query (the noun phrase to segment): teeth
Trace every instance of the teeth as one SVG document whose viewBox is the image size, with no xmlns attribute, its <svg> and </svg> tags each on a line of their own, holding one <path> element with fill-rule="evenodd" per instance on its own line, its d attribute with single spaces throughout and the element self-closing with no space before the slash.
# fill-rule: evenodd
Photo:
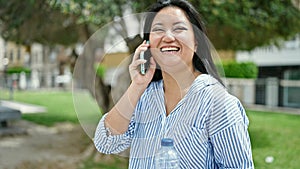
<svg viewBox="0 0 300 169">
<path fill-rule="evenodd" d="M 166 48 L 161 48 L 162 53 L 163 52 L 172 51 L 177 51 L 180 49 L 176 47 L 164 47 Z"/>
</svg>

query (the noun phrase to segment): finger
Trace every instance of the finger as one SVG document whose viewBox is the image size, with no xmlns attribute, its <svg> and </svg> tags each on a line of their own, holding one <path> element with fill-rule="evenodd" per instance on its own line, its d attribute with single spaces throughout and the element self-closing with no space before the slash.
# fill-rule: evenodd
<svg viewBox="0 0 300 169">
<path fill-rule="evenodd" d="M 137 70 L 139 65 L 143 64 L 147 62 L 147 60 L 143 59 L 139 59 L 134 61 L 130 64 L 129 69 L 132 70 Z"/>
<path fill-rule="evenodd" d="M 133 60 L 137 60 L 140 56 L 141 51 L 142 52 L 145 52 L 148 48 L 150 46 L 147 42 L 146 44 L 146 40 L 144 40 L 142 44 L 137 47 L 133 57 Z"/>
<path fill-rule="evenodd" d="M 134 61 L 132 65 L 135 67 L 139 67 L 138 66 L 147 62 L 147 60 L 143 59 L 139 59 L 135 61 Z"/>
<path fill-rule="evenodd" d="M 145 39 L 142 44 L 137 47 L 134 53 L 133 60 L 133 61 L 139 58 L 139 55 L 141 51 L 140 49 L 142 46 L 142 45 L 146 43 Z"/>
</svg>

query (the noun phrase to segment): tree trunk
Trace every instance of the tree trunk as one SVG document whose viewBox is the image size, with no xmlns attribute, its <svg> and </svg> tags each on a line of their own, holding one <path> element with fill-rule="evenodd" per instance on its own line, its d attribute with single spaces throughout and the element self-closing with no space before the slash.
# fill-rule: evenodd
<svg viewBox="0 0 300 169">
<path fill-rule="evenodd" d="M 112 88 L 112 92 L 111 90 L 113 100 L 112 100 L 114 105 L 120 98 L 127 89 L 129 85 L 131 80 L 130 77 L 128 67 L 130 65 L 126 65 L 123 69 L 119 76 L 117 78 L 117 83 L 118 85 L 116 87 Z M 134 53 L 136 48 L 142 43 L 142 38 L 138 35 L 137 35 L 133 38 L 126 38 L 125 40 L 128 47 L 129 51 L 131 55 L 131 58 L 129 63 L 131 63 L 132 57 Z"/>
<path fill-rule="evenodd" d="M 87 25 L 85 27 L 85 34 L 87 41 L 85 45 L 83 53 L 76 59 L 76 64 L 73 70 L 74 70 L 73 77 L 74 75 L 74 82 L 73 84 L 74 88 L 79 89 L 87 89 L 96 100 L 99 106 L 102 110 L 103 112 L 107 112 L 109 108 L 109 98 L 110 92 L 109 87 L 107 87 L 104 83 L 102 78 L 96 75 L 96 70 L 95 66 L 96 62 L 96 51 L 100 48 L 104 49 L 104 40 L 105 39 L 101 38 L 96 39 L 92 37 L 89 29 Z M 102 56 L 104 55 L 102 51 Z"/>
</svg>

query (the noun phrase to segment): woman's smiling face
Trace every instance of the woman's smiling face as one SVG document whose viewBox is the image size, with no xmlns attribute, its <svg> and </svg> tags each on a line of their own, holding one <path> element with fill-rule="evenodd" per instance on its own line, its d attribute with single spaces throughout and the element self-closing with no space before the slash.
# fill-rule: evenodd
<svg viewBox="0 0 300 169">
<path fill-rule="evenodd" d="M 172 72 L 183 65 L 185 67 L 193 68 L 192 60 L 196 47 L 195 38 L 192 25 L 188 19 L 184 11 L 177 7 L 166 7 L 159 11 L 156 15 L 153 21 L 151 26 L 150 39 L 151 52 L 155 60 L 159 64 L 163 71 L 172 71 Z"/>
</svg>

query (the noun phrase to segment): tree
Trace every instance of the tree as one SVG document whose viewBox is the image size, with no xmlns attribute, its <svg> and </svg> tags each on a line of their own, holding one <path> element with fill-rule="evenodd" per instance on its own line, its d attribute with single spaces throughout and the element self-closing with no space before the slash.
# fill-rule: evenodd
<svg viewBox="0 0 300 169">
<path fill-rule="evenodd" d="M 26 0 L 22 1 L 14 0 L 9 1 L 1 0 L 0 3 L 0 24 L 1 36 L 7 41 L 12 41 L 18 44 L 25 45 L 29 56 L 31 56 L 31 45 L 34 43 L 40 43 L 44 45 L 43 50 L 43 55 L 47 55 L 49 51 L 46 47 L 53 48 L 56 44 L 60 44 L 66 46 L 71 45 L 75 43 L 80 40 L 80 33 L 84 26 L 75 23 L 76 19 L 73 15 L 62 14 L 59 10 L 53 8 L 47 3 L 42 0 Z M 65 62 L 59 59 L 59 73 L 60 75 L 64 73 L 64 66 Z M 46 72 L 46 70 L 41 70 L 42 72 Z M 44 62 L 48 59 L 43 59 Z M 43 69 L 47 69 L 44 66 Z M 45 56 L 41 56 L 45 58 Z"/>
<path fill-rule="evenodd" d="M 258 0 L 254 1 L 242 0 L 238 1 L 234 0 L 228 1 L 214 1 L 214 3 L 208 3 L 205 1 L 198 5 L 198 8 L 203 15 L 206 20 L 207 18 L 207 24 L 209 36 L 216 48 L 219 49 L 246 50 L 251 50 L 258 46 L 261 46 L 273 44 L 279 44 L 283 39 L 287 39 L 293 37 L 300 32 L 300 11 L 292 4 L 291 0 L 276 0 L 268 1 Z M 206 6 L 206 8 L 202 7 L 200 6 Z"/>
<path fill-rule="evenodd" d="M 235 50 L 251 50 L 258 46 L 274 44 L 279 44 L 284 39 L 292 38 L 298 33 L 300 32 L 300 11 L 293 4 L 291 0 L 274 0 L 270 1 L 258 0 L 253 1 L 245 0 L 226 0 L 228 1 L 220 0 L 190 0 L 191 3 L 197 8 L 203 19 L 207 28 L 208 36 L 212 42 L 216 49 Z M 145 10 L 151 3 L 155 2 L 154 0 L 150 1 L 140 1 L 133 1 L 135 11 L 140 12 Z"/>
<path fill-rule="evenodd" d="M 106 112 L 111 104 L 109 98 L 109 91 L 100 77 L 96 76 L 94 67 L 96 50 L 104 48 L 104 41 L 106 37 L 92 37 L 94 32 L 108 23 L 114 21 L 114 26 L 118 33 L 125 39 L 130 53 L 133 53 L 137 45 L 141 43 L 141 38 L 138 34 L 134 37 L 130 36 L 126 28 L 126 22 L 123 18 L 124 14 L 130 9 L 132 13 L 144 12 L 155 0 L 91 0 L 69 0 L 65 1 L 59 0 L 26 0 L 22 1 L 16 0 L 0 0 L 0 28 L 1 34 L 5 39 L 28 45 L 34 42 L 39 42 L 46 45 L 57 44 L 62 44 L 68 46 L 72 45 L 78 42 L 84 43 L 89 39 L 83 52 L 78 54 L 73 49 L 73 56 L 78 59 L 75 69 L 76 87 L 87 89 L 96 99 L 103 112 Z M 270 1 L 260 0 L 251 1 L 247 0 L 190 0 L 203 17 L 207 30 L 209 38 L 217 49 L 246 50 L 250 50 L 258 46 L 279 43 L 281 39 L 286 39 L 291 37 L 300 32 L 300 13 L 298 9 L 294 7 L 290 0 L 274 0 Z M 124 72 L 122 82 L 126 84 L 129 80 L 127 72 Z"/>
<path fill-rule="evenodd" d="M 83 27 L 74 22 L 77 20 L 74 16 L 63 14 L 58 10 L 53 9 L 50 5 L 46 3 L 42 0 L 26 0 L 22 1 L 14 0 L 9 1 L 1 0 L 0 3 L 0 14 L 1 36 L 6 40 L 13 41 L 19 44 L 29 45 L 35 42 L 51 45 L 56 44 L 70 45 L 79 40 L 79 30 Z"/>
<path fill-rule="evenodd" d="M 21 2 L 16 0 L 7 1 L 1 0 L 0 15 L 2 36 L 8 39 L 27 44 L 32 42 L 51 43 L 58 43 L 68 45 L 75 43 L 79 41 L 84 42 L 90 38 L 95 31 L 110 22 L 115 21 L 114 24 L 117 31 L 126 41 L 130 53 L 132 53 L 137 45 L 141 42 L 141 38 L 138 34 L 134 37 L 130 37 L 128 32 L 125 31 L 126 23 L 123 19 L 123 16 L 130 8 L 132 13 L 144 12 L 155 0 L 144 1 L 140 0 L 133 1 L 119 0 L 72 0 L 66 1 L 50 0 L 45 3 L 41 0 L 26 0 Z M 203 18 L 207 28 L 208 37 L 217 49 L 244 50 L 250 50 L 258 46 L 273 44 L 279 44 L 280 40 L 289 38 L 300 32 L 300 11 L 292 4 L 291 0 L 275 0 L 269 1 L 257 0 L 253 1 L 245 0 L 230 0 L 226 1 L 220 0 L 191 0 L 191 2 L 199 11 Z M 84 76 L 88 74 L 95 74 L 93 68 L 95 52 L 97 48 L 103 48 L 105 37 L 95 39 L 97 46 L 90 46 L 90 49 L 85 49 L 84 55 L 81 59 L 82 65 L 78 65 L 78 69 L 81 73 L 77 78 L 81 87 L 89 89 L 95 97 L 99 92 L 97 87 L 95 92 L 94 87 L 86 82 L 92 82 L 94 77 Z M 107 104 L 101 103 L 104 109 L 104 111 L 108 109 Z M 107 100 L 107 96 L 103 96 L 96 100 Z M 95 78 L 101 85 L 104 80 Z M 121 18 L 117 22 L 115 18 Z"/>
<path fill-rule="evenodd" d="M 74 78 L 75 76 L 75 87 L 89 89 L 90 93 L 95 97 L 99 105 L 104 112 L 108 111 L 112 104 L 109 96 L 110 92 L 106 86 L 105 86 L 101 77 L 95 76 L 95 70 L 89 68 L 92 68 L 95 61 L 95 54 L 98 49 L 102 49 L 104 52 L 104 42 L 107 37 L 103 37 L 103 35 L 107 35 L 109 29 L 114 29 L 125 41 L 129 49 L 129 53 L 133 53 L 135 49 L 141 42 L 141 38 L 139 35 L 132 37 L 129 34 L 128 29 L 125 29 L 126 25 L 126 21 L 122 17 L 126 11 L 131 8 L 128 5 L 128 1 L 124 0 L 98 0 L 92 1 L 80 0 L 60 1 L 52 0 L 50 2 L 51 6 L 61 10 L 65 14 L 69 15 L 76 16 L 78 24 L 84 24 L 87 31 L 85 31 L 86 37 L 85 49 L 81 56 L 77 60 L 76 64 Z M 129 76 L 128 72 L 124 72 L 123 77 L 128 77 L 126 81 L 129 83 Z M 107 23 L 112 23 L 108 29 L 103 28 Z M 95 33 L 100 27 L 102 32 L 98 33 Z M 104 53 L 102 53 L 103 57 Z M 88 71 L 85 70 L 89 69 Z M 91 82 L 93 83 L 86 83 Z"/>
</svg>

